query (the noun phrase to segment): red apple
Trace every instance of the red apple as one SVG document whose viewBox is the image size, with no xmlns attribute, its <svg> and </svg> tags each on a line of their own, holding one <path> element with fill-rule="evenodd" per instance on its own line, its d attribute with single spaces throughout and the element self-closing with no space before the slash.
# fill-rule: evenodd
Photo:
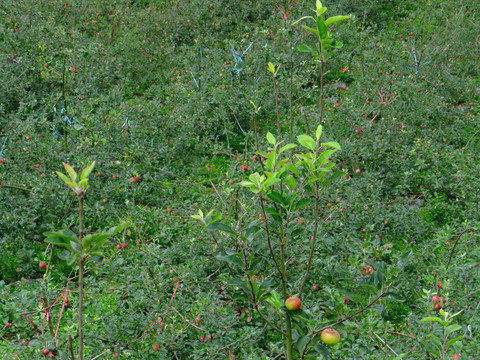
<svg viewBox="0 0 480 360">
<path fill-rule="evenodd" d="M 202 318 L 198 317 L 195 319 L 196 323 L 200 323 L 201 321 L 201 319 Z"/>
<path fill-rule="evenodd" d="M 124 250 L 127 246 L 127 244 L 126 243 L 122 243 L 121 246 Z"/>
<path fill-rule="evenodd" d="M 212 337 L 209 333 L 206 337 L 207 340 L 210 341 L 212 340 Z"/>
<path fill-rule="evenodd" d="M 200 338 L 201 341 L 204 341 L 205 339 L 204 335 L 203 337 L 202 335 Z"/>
<path fill-rule="evenodd" d="M 135 183 L 137 180 L 137 178 L 135 177 L 131 177 L 130 180 L 131 183 Z"/>
<path fill-rule="evenodd" d="M 13 324 L 9 322 L 7 322 L 6 325 L 6 327 L 10 327 L 9 328 L 13 326 Z"/>
<path fill-rule="evenodd" d="M 340 334 L 335 330 L 331 328 L 326 328 L 328 329 L 323 330 L 321 334 L 321 341 L 328 345 L 334 345 L 340 342 Z"/>
<path fill-rule="evenodd" d="M 301 300 L 297 297 L 290 297 L 292 298 L 288 298 L 285 302 L 285 305 L 288 310 L 298 310 L 301 306 Z"/>
<path fill-rule="evenodd" d="M 433 300 L 431 301 L 435 304 L 438 303 L 443 299 L 437 295 L 433 295 L 431 300 Z"/>
<path fill-rule="evenodd" d="M 439 282 L 441 281 L 437 282 L 437 288 L 442 289 L 443 289 L 441 282 Z"/>
<path fill-rule="evenodd" d="M 344 299 L 344 303 L 345 305 L 348 301 L 348 298 L 344 296 L 343 299 Z"/>
<path fill-rule="evenodd" d="M 153 350 L 158 351 L 159 351 L 161 347 L 160 344 L 156 343 L 158 344 L 153 344 L 152 346 Z"/>
<path fill-rule="evenodd" d="M 318 291 L 319 288 L 318 285 L 313 285 L 312 288 L 313 291 Z"/>
<path fill-rule="evenodd" d="M 43 269 L 44 267 L 45 269 L 47 265 L 46 262 L 42 261 L 39 263 L 39 267 Z"/>
<path fill-rule="evenodd" d="M 434 308 L 435 311 L 438 311 L 442 309 L 441 305 L 439 303 L 435 303 Z"/>
<path fill-rule="evenodd" d="M 44 349 L 41 351 L 44 356 L 45 354 L 45 356 L 49 354 L 51 352 L 49 350 L 45 348 L 46 349 Z"/>
<path fill-rule="evenodd" d="M 116 245 L 117 250 L 118 249 L 121 249 L 123 247 L 121 246 L 123 245 L 120 244 Z"/>
<path fill-rule="evenodd" d="M 119 358 L 119 354 L 117 353 L 113 353 L 112 356 L 112 358 L 117 359 Z"/>
</svg>

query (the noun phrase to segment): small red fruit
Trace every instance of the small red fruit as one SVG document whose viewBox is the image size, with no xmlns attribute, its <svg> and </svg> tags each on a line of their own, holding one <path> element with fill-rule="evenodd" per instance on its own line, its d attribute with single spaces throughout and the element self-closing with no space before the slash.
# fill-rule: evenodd
<svg viewBox="0 0 480 360">
<path fill-rule="evenodd" d="M 117 250 L 118 249 L 121 249 L 123 247 L 121 246 L 123 245 L 120 244 L 116 245 Z"/>
<path fill-rule="evenodd" d="M 212 337 L 209 333 L 206 337 L 207 340 L 210 341 L 212 340 Z"/>
<path fill-rule="evenodd" d="M 65 306 L 69 306 L 70 305 L 69 300 L 70 299 L 66 298 L 64 300 Z"/>
<path fill-rule="evenodd" d="M 431 300 L 433 300 L 431 301 L 435 304 L 438 303 L 443 299 L 437 295 L 433 295 Z"/>
<path fill-rule="evenodd" d="M 140 181 L 140 176 L 136 175 L 138 176 L 135 177 L 136 181 Z"/>
<path fill-rule="evenodd" d="M 201 321 L 201 319 L 202 318 L 198 317 L 195 319 L 196 323 L 200 323 Z"/>
<path fill-rule="evenodd" d="M 46 262 L 42 261 L 39 263 L 39 267 L 43 269 L 44 267 L 45 269 L 47 265 Z"/>
<path fill-rule="evenodd" d="M 343 299 L 344 299 L 344 303 L 345 305 L 348 301 L 348 298 L 344 296 Z"/>
<path fill-rule="evenodd" d="M 131 183 L 135 183 L 137 180 L 137 178 L 135 177 L 131 177 L 130 180 Z"/>
<path fill-rule="evenodd" d="M 312 288 L 313 291 L 318 291 L 319 288 L 318 285 L 313 285 Z"/>
<path fill-rule="evenodd" d="M 161 347 L 160 344 L 156 343 L 158 344 L 153 344 L 152 347 L 154 351 L 159 351 Z"/>
<path fill-rule="evenodd" d="M 246 320 L 248 323 L 251 322 L 251 318 L 249 316 Z"/>
<path fill-rule="evenodd" d="M 442 308 L 440 304 L 438 303 L 437 302 L 434 306 L 434 310 L 437 311 L 441 310 Z"/>
<path fill-rule="evenodd" d="M 51 352 L 49 350 L 45 348 L 46 349 L 44 349 L 41 351 L 44 356 L 45 354 L 45 356 L 49 354 Z"/>
<path fill-rule="evenodd" d="M 13 324 L 9 322 L 7 322 L 6 324 L 6 328 L 7 327 L 9 328 L 13 326 Z"/>
<path fill-rule="evenodd" d="M 119 354 L 117 353 L 113 353 L 112 356 L 112 358 L 117 359 L 119 358 Z"/>
<path fill-rule="evenodd" d="M 285 305 L 288 310 L 298 310 L 301 306 L 301 300 L 297 297 L 292 297 L 290 298 L 289 298 L 285 301 Z"/>
<path fill-rule="evenodd" d="M 321 334 L 321 341 L 328 345 L 334 345 L 340 342 L 340 334 L 335 330 L 331 328 L 326 328 L 328 329 L 323 330 Z"/>
<path fill-rule="evenodd" d="M 437 288 L 442 289 L 443 289 L 441 282 L 439 282 L 441 281 L 437 282 Z"/>
<path fill-rule="evenodd" d="M 125 249 L 127 246 L 127 244 L 126 243 L 122 243 L 121 246 L 121 248 Z"/>
<path fill-rule="evenodd" d="M 203 337 L 202 335 L 200 338 L 201 341 L 204 341 L 205 339 L 204 335 Z"/>
</svg>

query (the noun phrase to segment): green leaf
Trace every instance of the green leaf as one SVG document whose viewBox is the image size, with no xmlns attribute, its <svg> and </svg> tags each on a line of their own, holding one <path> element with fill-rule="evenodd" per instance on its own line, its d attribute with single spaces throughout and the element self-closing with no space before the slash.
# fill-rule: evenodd
<svg viewBox="0 0 480 360">
<path fill-rule="evenodd" d="M 398 263 L 397 264 L 397 268 L 400 270 L 404 270 L 402 269 L 406 266 L 413 255 L 413 250 L 408 250 L 410 251 L 407 251 L 399 257 Z"/>
<path fill-rule="evenodd" d="M 316 0 L 316 11 L 318 12 L 323 6 L 320 0 Z"/>
<path fill-rule="evenodd" d="M 278 150 L 278 154 L 280 154 L 287 150 L 297 147 L 296 146 L 295 144 L 286 144 L 285 146 L 281 147 L 279 151 Z"/>
<path fill-rule="evenodd" d="M 79 242 L 74 241 L 70 241 L 70 245 L 72 249 L 78 252 L 79 250 L 80 252 L 80 247 L 78 243 Z"/>
<path fill-rule="evenodd" d="M 441 351 L 443 346 L 442 345 L 441 340 L 436 336 L 432 334 L 430 334 L 425 337 L 428 338 L 433 345 L 437 347 L 437 349 Z"/>
<path fill-rule="evenodd" d="M 312 53 L 316 52 L 316 50 L 304 44 L 300 44 L 302 45 L 299 45 L 297 49 L 299 50 L 297 51 L 303 52 L 307 52 Z"/>
<path fill-rule="evenodd" d="M 286 206 L 288 205 L 288 201 L 279 193 L 275 191 L 273 191 L 266 195 L 269 198 L 276 203 Z"/>
<path fill-rule="evenodd" d="M 63 163 L 65 169 L 69 175 L 71 179 L 71 180 L 75 182 L 77 179 L 77 174 L 71 166 L 67 163 Z"/>
<path fill-rule="evenodd" d="M 327 39 L 328 37 L 328 31 L 324 21 L 320 16 L 317 16 L 316 20 L 317 28 L 319 35 L 321 39 Z"/>
<path fill-rule="evenodd" d="M 88 188 L 88 179 L 84 179 L 80 181 L 78 185 L 80 187 L 85 189 Z"/>
<path fill-rule="evenodd" d="M 321 7 L 318 11 L 317 9 L 317 14 L 320 15 L 321 15 L 327 11 L 327 8 L 325 7 Z"/>
<path fill-rule="evenodd" d="M 464 337 L 465 336 L 461 335 L 457 337 L 448 341 L 447 342 L 447 346 L 449 347 L 455 343 L 456 342 L 464 338 Z"/>
<path fill-rule="evenodd" d="M 343 47 L 343 43 L 340 41 L 333 40 L 331 43 L 331 47 L 334 48 L 339 49 Z"/>
<path fill-rule="evenodd" d="M 66 250 L 62 252 L 57 256 L 61 259 L 67 261 L 71 258 L 71 253 L 67 250 Z"/>
<path fill-rule="evenodd" d="M 332 141 L 334 142 L 321 143 L 321 146 L 334 148 L 338 150 L 341 150 L 341 146 L 336 142 Z"/>
<path fill-rule="evenodd" d="M 223 252 L 219 254 L 215 257 L 220 261 L 223 261 L 228 263 L 232 265 L 237 265 L 241 267 L 245 266 L 244 265 L 241 259 L 239 254 L 228 254 L 225 252 Z"/>
<path fill-rule="evenodd" d="M 280 309 L 282 305 L 282 300 L 280 294 L 274 290 L 273 290 L 269 292 L 269 297 L 267 297 L 265 301 L 269 303 L 275 307 L 276 309 Z"/>
<path fill-rule="evenodd" d="M 273 145 L 275 144 L 275 138 L 269 131 L 266 136 L 268 142 Z"/>
<path fill-rule="evenodd" d="M 296 203 L 295 210 L 301 209 L 302 208 L 308 205 L 311 201 L 312 200 L 308 198 L 304 198 L 302 199 Z"/>
<path fill-rule="evenodd" d="M 316 34 L 316 35 L 320 35 L 319 34 L 318 30 L 304 25 L 304 27 L 303 25 L 304 29 L 308 30 Z M 318 53 L 315 49 L 312 53 L 318 54 L 316 53 Z"/>
<path fill-rule="evenodd" d="M 303 351 L 305 346 L 309 341 L 310 338 L 307 336 L 303 336 L 298 339 L 296 344 L 298 352 L 299 352 L 301 355 Z"/>
<path fill-rule="evenodd" d="M 50 237 L 46 239 L 45 238 L 44 242 L 63 247 L 70 248 L 69 241 L 65 239 L 58 237 Z"/>
<path fill-rule="evenodd" d="M 58 171 L 56 171 L 57 175 L 66 183 L 71 181 L 71 179 L 70 179 L 65 175 L 62 173 Z"/>
<path fill-rule="evenodd" d="M 236 279 L 234 278 L 227 281 L 227 285 L 232 286 L 238 287 L 244 289 L 245 291 L 249 291 L 248 286 L 247 288 L 246 282 L 240 279 Z"/>
<path fill-rule="evenodd" d="M 314 347 L 316 351 L 322 355 L 325 360 L 331 360 L 330 352 L 329 351 L 327 347 L 321 344 L 319 344 Z"/>
<path fill-rule="evenodd" d="M 427 317 L 422 319 L 421 318 L 420 322 L 440 322 L 443 320 L 437 317 Z"/>
<path fill-rule="evenodd" d="M 322 125 L 319 125 L 316 130 L 316 139 L 319 140 L 322 134 L 323 129 Z"/>
<path fill-rule="evenodd" d="M 268 70 L 273 74 L 275 73 L 275 69 L 274 65 L 270 62 L 268 62 L 268 68 L 269 66 Z"/>
<path fill-rule="evenodd" d="M 286 164 L 285 167 L 291 172 L 297 175 L 297 177 L 300 173 L 299 170 L 295 165 L 291 164 Z"/>
<path fill-rule="evenodd" d="M 315 150 L 315 144 L 316 146 L 314 139 L 307 135 L 299 135 L 297 138 L 299 143 L 304 147 L 310 150 Z"/>
<path fill-rule="evenodd" d="M 127 222 L 124 222 L 114 227 L 111 227 L 109 230 L 105 231 L 95 232 L 97 233 L 91 234 L 95 237 L 94 241 L 95 240 L 92 244 L 91 251 L 94 251 L 99 249 L 105 242 L 107 240 L 113 236 L 114 235 L 121 232 L 125 229 L 128 224 Z"/>
<path fill-rule="evenodd" d="M 351 15 L 347 15 L 349 16 L 333 16 L 324 21 L 326 26 L 327 26 L 333 23 L 347 19 L 350 19 L 351 17 Z"/>
<path fill-rule="evenodd" d="M 452 324 L 454 325 L 450 325 L 446 327 L 447 334 L 449 335 L 454 332 L 459 330 L 462 329 L 462 326 L 458 324 Z"/>
<path fill-rule="evenodd" d="M 207 225 L 206 230 L 209 231 L 222 231 L 234 234 L 235 233 L 230 226 L 227 225 L 223 223 L 217 222 L 213 223 L 211 223 Z"/>
<path fill-rule="evenodd" d="M 290 24 L 292 25 L 290 26 L 294 26 L 303 20 L 309 18 L 314 20 L 315 19 L 311 16 L 305 16 L 296 21 Z"/>
<path fill-rule="evenodd" d="M 292 175 L 288 175 L 286 179 L 285 180 L 286 185 L 292 190 L 296 190 L 296 183 L 295 179 Z"/>
<path fill-rule="evenodd" d="M 80 180 L 84 180 L 84 179 L 88 178 L 88 177 L 92 171 L 95 165 L 95 161 L 93 161 L 89 166 L 82 171 L 80 178 Z"/>
</svg>

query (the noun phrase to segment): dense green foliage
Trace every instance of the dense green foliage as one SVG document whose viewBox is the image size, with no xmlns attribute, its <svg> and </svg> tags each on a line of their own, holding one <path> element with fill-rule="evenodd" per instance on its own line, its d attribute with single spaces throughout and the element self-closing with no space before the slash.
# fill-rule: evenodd
<svg viewBox="0 0 480 360">
<path fill-rule="evenodd" d="M 282 336 L 266 323 L 243 288 L 249 281 L 268 294 L 260 307 L 263 315 L 283 328 L 274 303 L 280 286 L 269 258 L 264 226 L 289 213 L 289 290 L 291 297 L 300 291 L 316 218 L 320 219 L 311 270 L 302 297 L 302 312 L 293 319 L 296 358 L 371 359 L 431 359 L 448 358 L 478 359 L 480 266 L 479 228 L 480 128 L 479 13 L 474 1 L 406 0 L 325 1 L 329 16 L 348 13 L 353 18 L 328 26 L 335 39 L 344 43 L 325 63 L 322 142 L 336 141 L 341 147 L 332 157 L 334 181 L 323 184 L 318 209 L 306 202 L 281 214 L 276 206 L 262 211 L 262 201 L 244 185 L 251 174 L 263 172 L 254 131 L 256 122 L 260 151 L 268 151 L 267 133 L 298 146 L 301 133 L 314 137 L 320 119 L 320 67 L 309 54 L 297 50 L 299 45 L 316 46 L 315 37 L 300 24 L 290 25 L 305 15 L 313 15 L 314 1 L 165 1 L 79 1 L 1 0 L 0 13 L 0 358 L 43 359 L 40 351 L 46 347 L 63 359 L 70 359 L 69 334 L 76 350 L 78 293 L 76 289 L 78 269 L 58 257 L 64 249 L 47 244 L 44 233 L 68 228 L 78 232 L 77 198 L 56 174 L 68 162 L 78 171 L 96 161 L 85 200 L 85 233 L 90 234 L 127 221 L 129 227 L 105 242 L 103 263 L 87 262 L 85 277 L 85 359 L 110 358 L 115 351 L 124 359 L 283 359 Z M 464 336 L 447 347 L 441 323 L 419 321 L 437 315 L 430 297 L 438 292 L 447 301 L 443 308 L 451 314 L 459 312 L 448 331 L 448 339 Z M 327 350 L 311 332 L 364 309 L 360 314 L 336 326 L 343 339 Z M 302 183 L 304 199 L 315 199 L 314 185 Z M 284 154 L 292 165 L 304 154 L 294 149 Z M 47 321 L 43 308 L 59 299 Z M 271 195 L 267 200 L 275 205 L 287 200 Z M 212 212 L 203 223 L 191 217 Z M 278 70 L 273 84 L 268 62 Z M 302 163 L 297 180 L 308 177 Z M 70 303 L 61 311 L 66 289 Z M 282 134 L 276 133 L 279 118 Z"/>
</svg>

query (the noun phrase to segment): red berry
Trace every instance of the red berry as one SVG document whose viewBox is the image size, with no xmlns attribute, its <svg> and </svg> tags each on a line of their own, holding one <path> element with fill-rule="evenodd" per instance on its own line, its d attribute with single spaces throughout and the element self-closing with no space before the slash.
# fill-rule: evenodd
<svg viewBox="0 0 480 360">
<path fill-rule="evenodd" d="M 116 245 L 117 250 L 118 249 L 121 249 L 123 247 L 121 246 L 123 245 L 120 244 Z"/>
<path fill-rule="evenodd" d="M 131 177 L 130 180 L 131 183 L 135 183 L 137 180 L 137 178 L 135 177 Z"/>
<path fill-rule="evenodd" d="M 126 243 L 122 243 L 121 246 L 121 248 L 125 249 L 127 246 L 127 244 Z"/>
<path fill-rule="evenodd" d="M 442 308 L 440 304 L 438 303 L 437 302 L 434 306 L 434 310 L 437 311 L 441 310 Z"/>
<path fill-rule="evenodd" d="M 10 327 L 9 328 L 13 326 L 13 324 L 9 322 L 7 322 L 6 325 L 6 327 Z"/>
<path fill-rule="evenodd" d="M 344 296 L 343 298 L 344 300 L 345 305 L 348 301 L 348 298 Z"/>
<path fill-rule="evenodd" d="M 161 347 L 160 344 L 156 343 L 158 344 L 153 344 L 152 346 L 153 350 L 158 351 L 159 351 Z"/>
<path fill-rule="evenodd" d="M 208 341 L 211 341 L 212 339 L 211 335 L 209 333 L 206 337 Z"/>
<path fill-rule="evenodd" d="M 43 269 L 44 267 L 45 269 L 47 265 L 46 262 L 42 261 L 39 263 L 39 267 Z"/>
<path fill-rule="evenodd" d="M 433 300 L 431 301 L 435 304 L 440 302 L 442 298 L 437 295 L 433 295 L 431 300 Z"/>
<path fill-rule="evenodd" d="M 200 338 L 201 341 L 204 341 L 205 339 L 204 335 L 203 337 L 202 335 Z"/>
<path fill-rule="evenodd" d="M 136 175 L 138 176 L 135 177 L 136 181 L 140 181 L 140 176 Z"/>
<path fill-rule="evenodd" d="M 195 319 L 196 323 L 200 323 L 201 321 L 201 319 L 202 318 L 198 317 Z"/>
<path fill-rule="evenodd" d="M 441 282 L 439 282 L 441 281 L 437 282 L 437 288 L 442 289 L 443 289 Z"/>
<path fill-rule="evenodd" d="M 318 291 L 319 288 L 318 285 L 313 285 L 312 288 L 313 291 Z"/>
<path fill-rule="evenodd" d="M 41 351 L 44 356 L 45 354 L 45 356 L 49 354 L 51 352 L 49 350 L 45 348 L 46 349 L 44 349 Z"/>
<path fill-rule="evenodd" d="M 117 359 L 119 358 L 119 354 L 117 353 L 113 353 L 112 356 L 112 358 Z"/>
</svg>

